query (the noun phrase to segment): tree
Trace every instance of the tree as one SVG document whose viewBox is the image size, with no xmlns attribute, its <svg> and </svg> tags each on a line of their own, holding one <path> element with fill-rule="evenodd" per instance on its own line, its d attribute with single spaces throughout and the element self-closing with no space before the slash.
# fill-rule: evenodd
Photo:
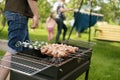
<svg viewBox="0 0 120 80">
<path fill-rule="evenodd" d="M 47 17 L 48 17 L 50 13 L 51 7 L 47 0 L 38 0 L 39 13 L 40 19 L 41 22 L 45 22 Z"/>
<path fill-rule="evenodd" d="M 120 0 L 110 0 L 107 2 L 106 2 L 103 0 L 96 0 L 99 2 L 97 4 L 103 8 L 99 11 L 99 12 L 103 14 L 104 16 L 104 20 L 108 22 L 109 23 L 113 23 L 114 21 L 114 24 L 116 19 L 120 20 L 120 7 L 119 3 L 120 5 Z"/>
<path fill-rule="evenodd" d="M 119 3 L 120 5 L 120 0 L 106 0 L 109 2 L 105 2 L 105 0 L 92 0 L 93 3 L 92 4 L 93 7 L 98 6 L 102 7 L 101 8 L 101 9 L 100 11 L 96 11 L 99 13 L 104 15 L 104 19 L 102 20 L 109 22 L 109 23 L 114 22 L 117 20 L 120 22 L 120 7 Z M 38 4 L 39 10 L 40 21 L 41 23 L 45 22 L 47 17 L 48 17 L 50 12 L 52 8 L 51 4 L 48 2 L 51 1 L 53 3 L 55 3 L 57 0 L 38 0 Z M 82 0 L 70 0 L 70 1 L 67 5 L 67 7 L 74 8 L 74 9 L 78 9 Z M 0 18 L 2 18 L 1 22 L 3 25 L 4 27 L 5 18 L 3 17 L 4 15 L 3 16 L 4 1 L 0 3 Z M 70 19 L 74 16 L 70 16 L 73 15 L 73 12 L 69 12 L 71 13 L 66 14 L 67 18 Z M 87 4 L 87 1 L 90 1 L 88 0 L 84 0 L 84 2 L 82 6 Z"/>
<path fill-rule="evenodd" d="M 3 0 L 0 4 L 0 21 L 3 27 L 5 26 L 6 21 L 4 15 L 4 2 Z"/>
</svg>

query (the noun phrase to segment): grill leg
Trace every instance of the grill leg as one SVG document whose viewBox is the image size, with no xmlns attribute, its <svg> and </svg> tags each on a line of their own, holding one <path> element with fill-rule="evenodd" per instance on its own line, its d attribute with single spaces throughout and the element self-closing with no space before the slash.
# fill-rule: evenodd
<svg viewBox="0 0 120 80">
<path fill-rule="evenodd" d="M 89 70 L 89 68 L 86 72 L 85 79 L 86 80 L 88 80 Z"/>
</svg>

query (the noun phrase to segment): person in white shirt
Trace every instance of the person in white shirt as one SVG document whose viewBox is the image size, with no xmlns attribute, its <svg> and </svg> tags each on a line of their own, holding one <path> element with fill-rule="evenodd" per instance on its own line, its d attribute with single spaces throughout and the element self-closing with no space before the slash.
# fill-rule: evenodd
<svg viewBox="0 0 120 80">
<path fill-rule="evenodd" d="M 66 36 L 67 30 L 67 28 L 65 24 L 64 25 L 64 21 L 66 18 L 64 14 L 64 12 L 68 11 L 72 11 L 74 9 L 68 8 L 70 9 L 65 8 L 65 0 L 60 0 L 58 4 L 57 2 L 56 9 L 57 15 L 56 15 L 57 29 L 56 42 L 57 43 L 59 43 L 59 38 L 63 28 L 64 32 L 63 30 L 63 39 L 62 40 L 64 41 Z"/>
</svg>

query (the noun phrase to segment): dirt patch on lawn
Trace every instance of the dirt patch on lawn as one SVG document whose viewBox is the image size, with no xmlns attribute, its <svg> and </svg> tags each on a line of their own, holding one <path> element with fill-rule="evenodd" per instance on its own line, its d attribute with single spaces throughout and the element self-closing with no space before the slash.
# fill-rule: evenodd
<svg viewBox="0 0 120 80">
<path fill-rule="evenodd" d="M 1 39 L 0 40 L 0 50 L 5 51 L 7 50 L 7 42 L 9 41 Z"/>
</svg>

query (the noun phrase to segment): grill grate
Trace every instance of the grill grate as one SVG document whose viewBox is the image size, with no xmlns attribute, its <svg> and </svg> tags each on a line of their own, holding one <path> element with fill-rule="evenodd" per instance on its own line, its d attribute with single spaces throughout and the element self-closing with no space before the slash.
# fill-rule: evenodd
<svg viewBox="0 0 120 80">
<path fill-rule="evenodd" d="M 39 60 L 37 60 L 29 57 L 29 58 L 25 56 L 21 55 L 13 55 L 11 59 L 11 56 L 6 56 L 0 59 L 0 64 L 1 62 L 0 66 L 6 68 L 10 69 L 17 72 L 27 75 L 29 75 L 30 76 L 35 74 L 51 66 L 52 65 L 41 63 L 41 61 Z"/>
<path fill-rule="evenodd" d="M 78 46 L 79 47 L 90 48 L 96 44 L 97 43 L 91 42 L 90 42 L 79 40 L 74 40 L 70 39 L 63 42 L 63 43 L 71 45 Z"/>
<path fill-rule="evenodd" d="M 90 55 L 86 53 L 92 52 L 91 51 L 91 49 L 90 49 L 79 47 L 79 50 L 75 53 L 72 54 L 72 53 L 66 57 L 60 58 L 55 58 L 48 56 L 44 58 L 40 57 L 27 54 L 22 53 L 18 53 L 14 55 L 10 56 L 6 56 L 2 58 L 0 58 L 0 64 L 1 62 L 0 66 L 6 68 L 7 68 L 14 71 L 27 75 L 31 76 L 36 74 L 39 73 L 39 72 L 44 70 L 52 66 L 58 67 L 67 63 L 68 62 L 69 62 L 76 58 L 78 59 L 78 58 L 83 60 L 85 59 L 89 59 L 90 57 Z M 32 52 L 28 51 L 28 53 L 30 53 L 35 54 L 35 53 L 31 51 Z"/>
</svg>

